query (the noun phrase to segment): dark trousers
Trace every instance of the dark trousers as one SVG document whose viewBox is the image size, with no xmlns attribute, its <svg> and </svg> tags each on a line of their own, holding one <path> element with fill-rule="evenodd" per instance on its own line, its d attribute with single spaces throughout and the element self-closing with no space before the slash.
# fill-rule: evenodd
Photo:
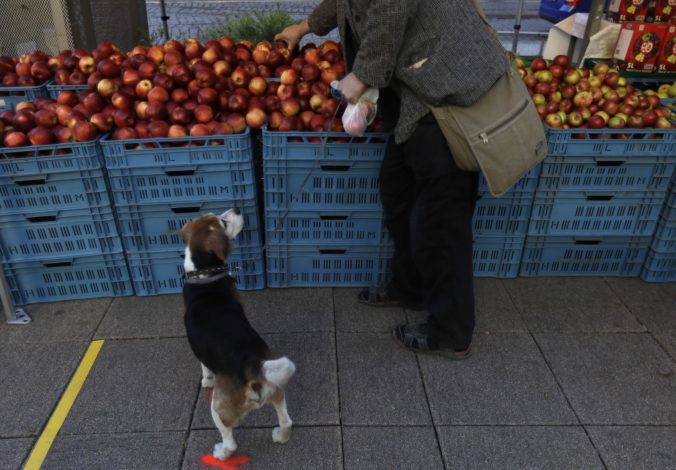
<svg viewBox="0 0 676 470">
<path fill-rule="evenodd" d="M 428 324 L 431 334 L 439 339 L 448 341 L 459 350 L 470 345 L 475 324 L 472 261 L 472 218 L 478 190 L 478 173 L 462 171 L 456 166 L 441 131 L 430 113 L 422 119 L 412 137 L 402 144 L 396 144 L 390 139 L 380 173 L 381 195 L 386 225 L 394 241 L 395 249 L 391 265 L 392 277 L 386 289 L 393 297 L 403 301 L 416 302 L 422 301 L 429 313 Z"/>
</svg>

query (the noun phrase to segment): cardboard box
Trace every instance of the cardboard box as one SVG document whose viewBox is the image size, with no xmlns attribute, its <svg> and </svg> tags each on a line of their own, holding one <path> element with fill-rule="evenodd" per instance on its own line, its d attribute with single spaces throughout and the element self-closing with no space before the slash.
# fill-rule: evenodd
<svg viewBox="0 0 676 470">
<path fill-rule="evenodd" d="M 556 24 L 550 29 L 542 54 L 545 59 L 551 60 L 558 55 L 568 55 L 572 44 L 573 50 L 571 57 L 574 62 L 579 62 L 583 57 L 602 58 L 608 59 L 612 57 L 614 49 L 621 26 L 608 21 L 602 20 L 600 30 L 590 38 L 587 50 L 583 51 L 583 40 L 589 13 L 576 13 Z"/>
<path fill-rule="evenodd" d="M 653 17 L 655 23 L 667 23 L 676 21 L 676 0 L 655 0 L 655 5 Z"/>
<path fill-rule="evenodd" d="M 648 13 L 650 4 L 649 0 L 611 0 L 608 9 L 609 16 L 616 22 L 637 21 L 645 21 L 646 17 Z"/>
<path fill-rule="evenodd" d="M 620 69 L 633 72 L 651 72 L 655 71 L 660 52 L 663 46 L 664 38 L 668 25 L 638 22 L 624 22 L 622 26 L 617 42 L 613 56 L 614 65 Z"/>
<path fill-rule="evenodd" d="M 658 65 L 658 72 L 663 73 L 672 73 L 676 72 L 676 25 L 672 25 L 667 27 L 663 42 L 663 47 L 661 47 L 657 65 Z"/>
</svg>

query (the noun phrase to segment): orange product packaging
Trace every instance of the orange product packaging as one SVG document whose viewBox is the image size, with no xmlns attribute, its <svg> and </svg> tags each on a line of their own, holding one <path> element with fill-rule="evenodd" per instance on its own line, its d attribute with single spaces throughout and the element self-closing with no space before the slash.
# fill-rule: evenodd
<svg viewBox="0 0 676 470">
<path fill-rule="evenodd" d="M 664 36 L 663 45 L 660 49 L 657 65 L 658 67 L 658 72 L 663 73 L 672 73 L 676 72 L 676 25 L 669 25 Z"/>
<path fill-rule="evenodd" d="M 658 57 L 663 46 L 667 25 L 638 22 L 627 22 L 622 24 L 621 30 L 616 45 L 613 57 L 613 64 L 621 70 L 632 72 L 655 72 L 657 65 Z"/>
<path fill-rule="evenodd" d="M 608 7 L 609 15 L 613 21 L 617 22 L 636 21 L 645 21 L 647 15 L 649 11 L 650 4 L 650 0 L 610 0 Z"/>
</svg>

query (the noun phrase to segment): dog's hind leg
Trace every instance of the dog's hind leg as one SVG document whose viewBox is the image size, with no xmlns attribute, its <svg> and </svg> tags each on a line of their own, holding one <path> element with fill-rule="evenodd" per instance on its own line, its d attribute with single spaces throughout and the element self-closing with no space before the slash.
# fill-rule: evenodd
<svg viewBox="0 0 676 470">
<path fill-rule="evenodd" d="M 286 403 L 284 390 L 278 388 L 274 395 L 269 398 L 275 408 L 278 418 L 279 426 L 274 428 L 272 432 L 272 436 L 273 442 L 285 444 L 291 438 L 292 421 L 288 413 Z"/>
<path fill-rule="evenodd" d="M 237 445 L 233 436 L 233 427 L 226 426 L 222 421 L 214 405 L 215 400 L 212 400 L 211 409 L 212 418 L 222 437 L 222 442 L 215 444 L 213 452 L 214 457 L 221 460 L 225 460 L 231 456 L 237 448 Z"/>
<path fill-rule="evenodd" d="M 201 364 L 202 374 L 201 384 L 202 388 L 210 388 L 214 386 L 214 377 L 215 379 L 214 373 L 210 370 L 203 364 Z"/>
</svg>

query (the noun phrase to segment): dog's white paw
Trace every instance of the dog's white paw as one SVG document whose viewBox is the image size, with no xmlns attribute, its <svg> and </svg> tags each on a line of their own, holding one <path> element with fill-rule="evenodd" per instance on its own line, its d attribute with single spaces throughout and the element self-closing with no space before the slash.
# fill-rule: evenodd
<svg viewBox="0 0 676 470">
<path fill-rule="evenodd" d="M 272 432 L 272 438 L 273 442 L 278 443 L 284 444 L 284 443 L 288 442 L 291 436 L 291 432 L 292 428 L 290 426 L 282 428 L 280 427 L 275 427 Z"/>
<path fill-rule="evenodd" d="M 233 454 L 236 449 L 229 449 L 221 442 L 215 444 L 213 451 L 213 456 L 217 459 L 221 460 L 225 460 Z"/>
<path fill-rule="evenodd" d="M 213 388 L 214 386 L 214 377 L 212 376 L 210 377 L 203 377 L 201 380 L 201 384 L 202 388 Z"/>
</svg>

